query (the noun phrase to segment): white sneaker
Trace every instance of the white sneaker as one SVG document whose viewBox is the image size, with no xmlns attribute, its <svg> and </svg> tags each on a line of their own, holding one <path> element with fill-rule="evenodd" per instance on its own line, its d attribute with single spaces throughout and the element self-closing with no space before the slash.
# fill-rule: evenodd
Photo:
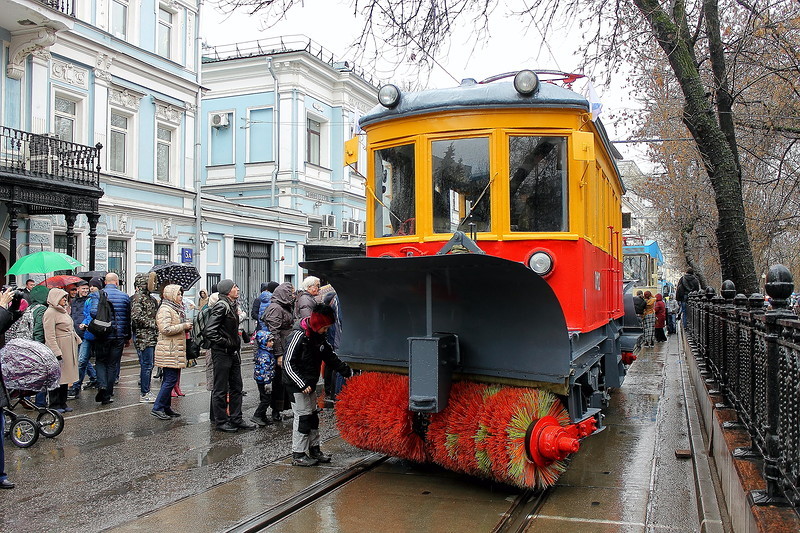
<svg viewBox="0 0 800 533">
<path fill-rule="evenodd" d="M 147 393 L 147 394 L 140 396 L 139 403 L 154 403 L 156 398 L 151 394 L 153 393 Z"/>
</svg>

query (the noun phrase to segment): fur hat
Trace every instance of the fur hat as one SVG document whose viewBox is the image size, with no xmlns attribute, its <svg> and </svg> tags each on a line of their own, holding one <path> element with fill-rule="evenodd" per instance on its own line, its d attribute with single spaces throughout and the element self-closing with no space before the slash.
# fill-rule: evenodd
<svg viewBox="0 0 800 533">
<path fill-rule="evenodd" d="M 236 285 L 235 282 L 229 279 L 224 279 L 217 283 L 217 292 L 222 296 L 227 296 L 230 292 Z"/>
<path fill-rule="evenodd" d="M 315 332 L 319 332 L 324 327 L 332 325 L 335 320 L 335 314 L 333 309 L 331 306 L 324 304 L 315 305 L 309 318 L 309 327 Z"/>
</svg>

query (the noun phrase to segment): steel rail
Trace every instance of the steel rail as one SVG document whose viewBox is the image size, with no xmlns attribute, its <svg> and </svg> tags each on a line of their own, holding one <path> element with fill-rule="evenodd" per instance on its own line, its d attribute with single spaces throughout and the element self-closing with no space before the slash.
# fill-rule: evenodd
<svg viewBox="0 0 800 533">
<path fill-rule="evenodd" d="M 259 514 L 243 521 L 228 530 L 228 533 L 249 533 L 263 530 L 341 487 L 350 481 L 361 476 L 387 460 L 388 456 L 374 453 L 355 463 L 343 471 L 325 478 L 311 485 L 302 491 Z"/>
<path fill-rule="evenodd" d="M 531 490 L 525 490 L 518 495 L 507 512 L 503 516 L 500 521 L 491 532 L 494 533 L 522 533 L 526 531 L 551 493 L 551 487 L 543 489 Z"/>
</svg>

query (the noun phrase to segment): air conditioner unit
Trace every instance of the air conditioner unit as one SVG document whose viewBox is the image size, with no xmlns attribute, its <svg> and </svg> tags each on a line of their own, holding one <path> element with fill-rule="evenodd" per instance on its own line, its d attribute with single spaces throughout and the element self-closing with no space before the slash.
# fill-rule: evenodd
<svg viewBox="0 0 800 533">
<path fill-rule="evenodd" d="M 357 223 L 354 221 L 343 221 L 343 233 L 349 235 L 353 236 L 357 235 L 358 228 L 357 227 Z"/>
<path fill-rule="evenodd" d="M 220 128 L 227 127 L 229 123 L 228 113 L 212 113 L 210 119 L 212 127 L 216 128 Z"/>
<path fill-rule="evenodd" d="M 318 236 L 319 239 L 327 239 L 328 237 L 328 230 L 326 229 L 319 229 Z"/>
<path fill-rule="evenodd" d="M 335 228 L 336 223 L 336 219 L 335 215 L 331 214 L 327 214 L 322 216 L 323 217 L 322 221 L 322 225 L 329 228 Z"/>
</svg>

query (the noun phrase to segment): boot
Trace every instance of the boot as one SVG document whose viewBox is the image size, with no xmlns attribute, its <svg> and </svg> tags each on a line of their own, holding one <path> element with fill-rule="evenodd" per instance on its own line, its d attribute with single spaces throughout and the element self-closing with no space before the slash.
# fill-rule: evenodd
<svg viewBox="0 0 800 533">
<path fill-rule="evenodd" d="M 316 465 L 319 462 L 315 459 L 313 459 L 306 454 L 302 452 L 293 452 L 292 457 L 292 466 L 299 466 L 308 467 Z"/>
<path fill-rule="evenodd" d="M 95 402 L 101 402 L 104 400 L 105 394 L 105 389 L 99 388 L 98 388 L 95 397 Z"/>
<path fill-rule="evenodd" d="M 320 450 L 320 446 L 311 446 L 308 453 L 309 457 L 321 463 L 327 463 L 331 462 L 331 456 L 326 454 Z"/>
</svg>

